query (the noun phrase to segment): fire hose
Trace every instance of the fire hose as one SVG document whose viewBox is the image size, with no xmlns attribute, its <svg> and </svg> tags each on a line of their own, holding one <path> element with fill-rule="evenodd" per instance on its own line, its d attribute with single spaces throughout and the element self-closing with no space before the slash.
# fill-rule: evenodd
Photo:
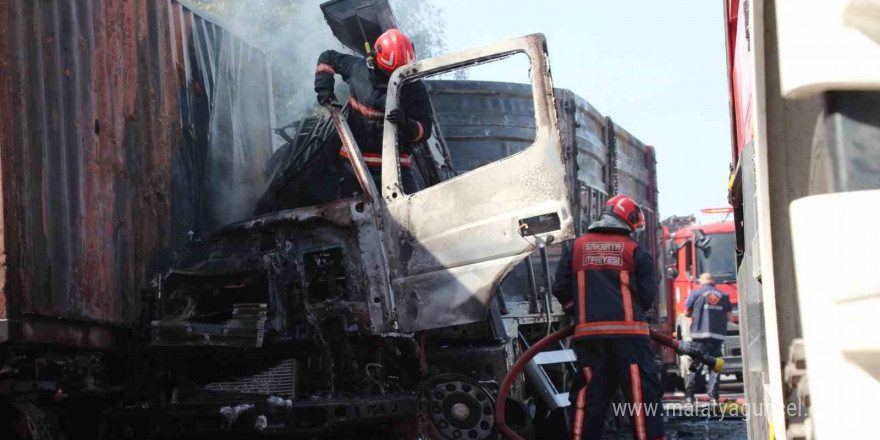
<svg viewBox="0 0 880 440">
<path fill-rule="evenodd" d="M 505 376 L 500 386 L 495 405 L 495 418 L 497 427 L 507 438 L 515 440 L 525 440 L 506 425 L 505 416 L 506 400 L 514 380 L 521 373 L 528 362 L 539 353 L 548 347 L 572 335 L 576 326 L 569 326 L 545 337 L 533 345 L 520 356 Z M 650 334 L 651 339 L 660 344 L 672 348 L 677 354 L 689 356 L 697 362 L 708 366 L 716 372 L 721 372 L 724 363 L 723 359 L 710 356 L 684 341 L 677 340 L 651 329 Z"/>
</svg>

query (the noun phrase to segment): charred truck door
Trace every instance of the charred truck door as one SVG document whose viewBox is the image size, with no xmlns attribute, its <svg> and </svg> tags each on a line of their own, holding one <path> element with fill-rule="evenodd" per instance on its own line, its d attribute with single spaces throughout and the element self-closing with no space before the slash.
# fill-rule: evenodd
<svg viewBox="0 0 880 440">
<path fill-rule="evenodd" d="M 383 141 L 382 185 L 375 210 L 390 283 L 390 291 L 373 302 L 383 302 L 384 320 L 373 318 L 374 330 L 378 332 L 396 330 L 408 332 L 468 323 L 484 320 L 488 302 L 507 273 L 535 249 L 537 237 L 549 243 L 573 237 L 573 223 L 560 137 L 557 126 L 553 90 L 544 35 L 537 34 L 415 62 L 397 70 L 389 81 L 385 114 L 398 107 L 401 87 L 407 82 L 473 65 L 494 62 L 519 53 L 529 57 L 537 132 L 534 144 L 521 152 L 412 194 L 406 194 L 401 190 L 397 132 L 393 124 L 386 123 Z M 387 0 L 333 0 L 320 5 L 334 34 L 344 45 L 368 57 L 367 48 L 384 30 L 398 27 Z"/>
<path fill-rule="evenodd" d="M 405 194 L 400 183 L 400 175 L 397 132 L 393 124 L 387 123 L 384 128 L 381 196 L 385 205 L 382 220 L 391 284 L 399 330 L 409 332 L 484 320 L 488 302 L 507 273 L 535 249 L 537 238 L 550 242 L 571 238 L 574 232 L 562 148 L 557 125 L 552 84 L 544 35 L 535 34 L 523 37 L 464 51 L 415 62 L 400 68 L 392 75 L 387 92 L 386 114 L 397 107 L 401 88 L 406 82 L 468 66 L 496 61 L 521 52 L 529 57 L 537 132 L 534 144 L 520 152 L 413 194 Z"/>
</svg>

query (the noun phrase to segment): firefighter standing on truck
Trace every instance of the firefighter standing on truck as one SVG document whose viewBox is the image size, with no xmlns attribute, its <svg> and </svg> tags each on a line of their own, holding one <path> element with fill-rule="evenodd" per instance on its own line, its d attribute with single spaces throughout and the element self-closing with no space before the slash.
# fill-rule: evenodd
<svg viewBox="0 0 880 440">
<path fill-rule="evenodd" d="M 315 73 L 315 89 L 320 105 L 336 104 L 334 75 L 339 74 L 348 85 L 350 94 L 347 121 L 377 187 L 381 187 L 381 156 L 385 114 L 386 93 L 390 76 L 396 69 L 414 60 L 415 54 L 411 41 L 405 34 L 396 29 L 389 29 L 376 40 L 371 58 L 363 58 L 327 50 L 320 55 Z M 410 168 L 411 143 L 422 142 L 431 136 L 433 112 L 427 91 L 421 80 L 403 84 L 400 95 L 399 106 L 387 115 L 387 119 L 397 127 L 401 146 L 400 157 L 401 182 L 405 193 L 415 192 L 415 183 Z M 342 197 L 348 197 L 361 189 L 348 158 L 348 152 L 343 147 L 339 153 L 339 160 L 345 174 L 340 192 Z"/>
<path fill-rule="evenodd" d="M 714 357 L 722 357 L 722 346 L 727 333 L 727 322 L 732 320 L 732 306 L 728 295 L 715 286 L 711 273 L 702 273 L 699 278 L 701 287 L 691 292 L 687 300 L 687 316 L 692 317 L 691 328 L 691 337 L 696 348 Z M 705 381 L 702 364 L 693 365 L 688 376 L 686 388 L 686 405 L 692 405 L 697 387 L 702 385 Z M 717 404 L 719 393 L 719 374 L 710 368 L 710 378 L 707 393 L 713 405 Z"/>
<path fill-rule="evenodd" d="M 576 354 L 580 373 L 576 376 L 569 394 L 574 410 L 573 439 L 601 440 L 610 401 L 619 386 L 628 405 L 624 408 L 631 416 L 634 439 L 639 440 L 665 439 L 661 410 L 662 392 L 644 311 L 649 310 L 658 292 L 653 258 L 630 237 L 635 231 L 644 229 L 645 218 L 638 204 L 630 197 L 619 195 L 608 200 L 600 219 L 588 227 L 588 233 L 574 240 L 573 252 L 564 254 L 557 271 L 553 294 L 574 316 L 577 323 L 571 347 Z"/>
</svg>

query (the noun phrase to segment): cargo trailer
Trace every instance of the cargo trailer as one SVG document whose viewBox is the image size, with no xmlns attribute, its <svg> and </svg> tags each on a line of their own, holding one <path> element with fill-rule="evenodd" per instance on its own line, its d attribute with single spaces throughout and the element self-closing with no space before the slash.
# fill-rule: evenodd
<svg viewBox="0 0 880 440">
<path fill-rule="evenodd" d="M 0 232 L 0 401 L 4 404 L 3 422 L 41 419 L 71 410 L 58 424 L 75 433 L 78 428 L 67 426 L 81 415 L 84 438 L 93 434 L 102 407 L 89 399 L 114 399 L 129 378 L 126 353 L 136 345 L 138 319 L 145 315 L 142 296 L 185 243 L 217 226 L 246 217 L 263 187 L 262 171 L 272 149 L 273 104 L 268 54 L 182 1 L 15 0 L 0 2 L 0 202 L 3 223 Z M 6 438 L 5 423 L 0 423 L 0 437 Z"/>
</svg>

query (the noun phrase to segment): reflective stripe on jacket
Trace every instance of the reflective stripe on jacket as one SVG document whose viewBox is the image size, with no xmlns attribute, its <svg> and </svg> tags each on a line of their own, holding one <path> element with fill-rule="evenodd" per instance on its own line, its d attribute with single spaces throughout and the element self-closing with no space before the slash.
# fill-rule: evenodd
<svg viewBox="0 0 880 440">
<path fill-rule="evenodd" d="M 380 153 L 375 153 L 363 152 L 362 155 L 367 166 L 371 168 L 381 168 L 382 158 Z M 411 166 L 411 159 L 409 155 L 405 154 L 401 154 L 399 157 L 400 166 L 407 168 Z M 339 151 L 339 156 L 345 159 L 349 159 L 348 151 L 344 147 Z"/>
</svg>

